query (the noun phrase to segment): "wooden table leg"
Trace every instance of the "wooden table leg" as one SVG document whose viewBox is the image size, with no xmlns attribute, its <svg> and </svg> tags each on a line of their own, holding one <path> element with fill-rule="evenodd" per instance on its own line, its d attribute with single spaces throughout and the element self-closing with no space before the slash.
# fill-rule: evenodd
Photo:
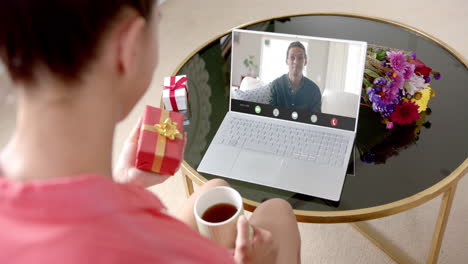
<svg viewBox="0 0 468 264">
<path fill-rule="evenodd" d="M 194 188 L 193 183 L 189 176 L 184 173 L 182 173 L 183 181 L 184 184 L 187 197 L 188 197 L 194 192 Z"/>
<path fill-rule="evenodd" d="M 446 191 L 443 195 L 438 217 L 434 232 L 431 249 L 430 250 L 428 259 L 427 263 L 432 264 L 438 262 L 439 255 L 442 242 L 446 228 L 448 220 L 452 206 L 453 199 L 454 197 L 457 184 L 455 184 Z"/>
</svg>

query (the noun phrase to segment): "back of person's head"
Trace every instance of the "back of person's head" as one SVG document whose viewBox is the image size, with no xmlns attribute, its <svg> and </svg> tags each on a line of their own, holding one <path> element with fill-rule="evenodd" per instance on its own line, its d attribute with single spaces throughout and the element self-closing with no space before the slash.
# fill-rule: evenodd
<svg viewBox="0 0 468 264">
<path fill-rule="evenodd" d="M 101 0 L 2 0 L 0 10 L 0 57 L 14 82 L 33 83 L 37 80 L 38 69 L 42 68 L 46 69 L 64 81 L 71 82 L 79 80 L 80 76 L 87 68 L 97 54 L 102 37 L 120 14 L 124 8 L 131 8 L 148 21 L 156 1 L 152 0 L 113 0 L 109 1 Z"/>
<path fill-rule="evenodd" d="M 288 58 L 290 49 L 295 48 L 299 48 L 303 50 L 305 58 L 307 58 L 307 55 L 306 50 L 304 46 L 301 42 L 297 41 L 291 43 L 290 44 L 287 50 L 286 58 Z"/>
</svg>

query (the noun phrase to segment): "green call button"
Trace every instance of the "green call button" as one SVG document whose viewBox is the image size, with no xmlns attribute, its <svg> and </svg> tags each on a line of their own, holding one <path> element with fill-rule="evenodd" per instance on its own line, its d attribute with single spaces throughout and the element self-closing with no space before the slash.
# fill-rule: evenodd
<svg viewBox="0 0 468 264">
<path fill-rule="evenodd" d="M 257 105 L 255 108 L 255 112 L 258 114 L 262 113 L 261 112 L 261 107 Z"/>
</svg>

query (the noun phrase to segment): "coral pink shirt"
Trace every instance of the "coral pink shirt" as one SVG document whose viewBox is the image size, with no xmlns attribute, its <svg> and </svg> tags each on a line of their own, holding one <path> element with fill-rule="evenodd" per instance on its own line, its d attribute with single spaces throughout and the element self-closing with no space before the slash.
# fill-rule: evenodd
<svg viewBox="0 0 468 264">
<path fill-rule="evenodd" d="M 227 263 L 233 263 L 232 254 L 226 249 L 201 236 L 186 225 L 163 212 L 164 207 L 158 198 L 143 188 L 135 185 L 115 183 L 109 179 L 95 175 L 82 176 L 24 183 L 16 182 L 0 177 L 0 263 L 65 263 L 69 264 L 80 263 Z"/>
</svg>

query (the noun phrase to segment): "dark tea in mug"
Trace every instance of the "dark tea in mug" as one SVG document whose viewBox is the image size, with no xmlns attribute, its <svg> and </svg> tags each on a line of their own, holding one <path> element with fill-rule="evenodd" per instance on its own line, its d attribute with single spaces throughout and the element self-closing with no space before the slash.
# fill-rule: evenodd
<svg viewBox="0 0 468 264">
<path fill-rule="evenodd" d="M 215 223 L 222 222 L 227 220 L 234 216 L 238 210 L 236 207 L 230 204 L 224 203 L 219 203 L 221 204 L 216 204 L 210 207 L 203 213 L 202 218 L 203 220 L 208 222 Z"/>
</svg>

